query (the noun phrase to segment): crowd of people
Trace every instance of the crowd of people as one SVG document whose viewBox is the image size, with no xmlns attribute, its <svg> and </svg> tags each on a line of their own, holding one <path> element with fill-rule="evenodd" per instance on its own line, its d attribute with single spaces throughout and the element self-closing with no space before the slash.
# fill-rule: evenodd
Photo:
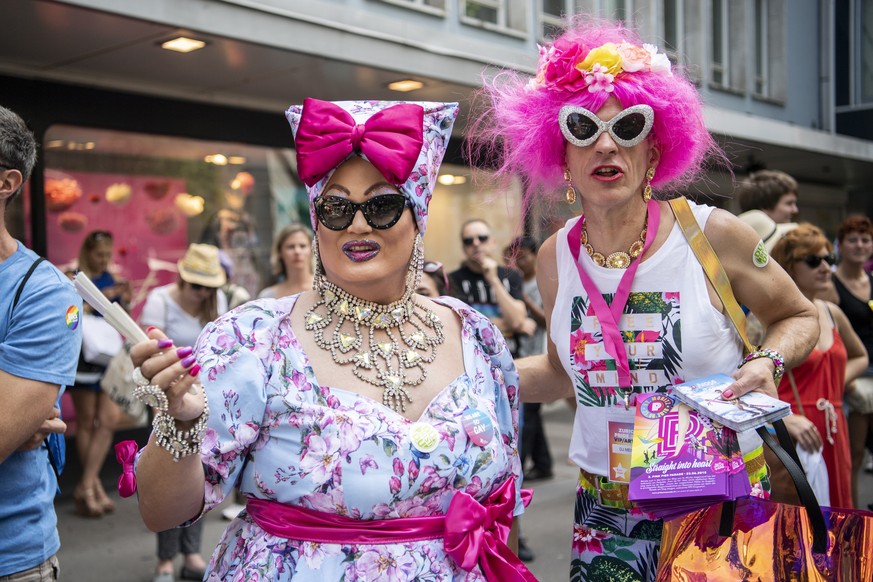
<svg viewBox="0 0 873 582">
<path fill-rule="evenodd" d="M 152 432 L 136 458 L 136 489 L 142 519 L 158 536 L 155 582 L 173 582 L 177 554 L 185 556 L 180 578 L 215 580 L 533 580 L 521 525 L 532 495 L 521 486 L 554 477 L 554 459 L 540 405 L 566 398 L 575 414 L 569 458 L 578 468 L 570 567 L 584 579 L 599 580 L 591 566 L 596 556 L 609 555 L 637 580 L 653 580 L 658 567 L 661 522 L 629 501 L 627 481 L 611 471 L 613 428 L 633 423 L 635 395 L 718 372 L 734 374 L 726 399 L 757 390 L 791 403 L 794 414 L 785 421 L 798 448 L 824 460 L 828 504 L 843 508 L 858 507 L 858 474 L 873 440 L 873 276 L 873 224 L 866 216 L 848 216 L 831 242 L 820 227 L 791 221 L 799 213 L 798 182 L 784 173 L 765 169 L 738 179 L 739 215 L 690 201 L 687 212 L 706 234 L 751 322 L 756 350 L 746 354 L 721 298 L 680 229 L 669 194 L 692 183 L 707 161 L 727 161 L 704 125 L 697 88 L 664 55 L 622 25 L 577 18 L 541 54 L 535 78 L 507 71 L 490 78 L 481 92 L 486 105 L 467 130 L 479 153 L 498 161 L 497 177 L 524 176 L 526 206 L 536 196 L 571 205 L 578 212 L 543 242 L 526 235 L 514 238 L 501 254 L 487 220 L 473 217 L 457 227 L 465 260 L 454 271 L 431 259 L 423 243 L 431 196 L 458 110 L 458 103 L 308 100 L 287 110 L 301 179 L 310 199 L 311 225 L 290 224 L 275 235 L 271 259 L 273 280 L 252 301 L 229 283 L 233 265 L 213 244 L 190 244 L 178 263 L 178 280 L 150 290 L 138 322 L 150 337 L 130 349 L 138 395 L 151 407 Z M 83 472 L 73 495 L 79 515 L 95 519 L 115 509 L 99 478 L 121 413 L 99 384 L 106 367 L 80 357 L 82 305 L 66 277 L 13 239 L 5 228 L 5 210 L 31 172 L 36 154 L 33 136 L 15 113 L 0 107 L 0 375 L 0 572 L 56 580 L 58 542 L 54 508 L 60 392 L 70 385 L 77 417 L 76 446 Z M 113 233 L 95 230 L 85 235 L 77 265 L 110 299 L 127 308 L 131 286 L 112 269 Z M 738 434 L 752 491 L 775 500 L 795 502 L 755 432 Z M 234 496 L 228 526 L 208 561 L 201 554 L 202 515 Z M 645 313 L 656 304 L 664 328 L 655 332 L 629 327 L 628 313 Z M 670 358 L 632 350 L 640 340 Z M 640 369 L 659 381 L 638 382 Z M 611 371 L 606 385 L 595 377 Z"/>
</svg>

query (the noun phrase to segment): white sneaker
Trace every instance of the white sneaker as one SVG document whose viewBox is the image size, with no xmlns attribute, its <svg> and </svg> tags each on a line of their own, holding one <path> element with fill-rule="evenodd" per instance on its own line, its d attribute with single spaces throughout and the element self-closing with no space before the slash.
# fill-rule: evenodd
<svg viewBox="0 0 873 582">
<path fill-rule="evenodd" d="M 234 503 L 226 507 L 222 512 L 222 517 L 226 520 L 231 521 L 236 518 L 241 511 L 246 507 L 239 504 Z"/>
</svg>

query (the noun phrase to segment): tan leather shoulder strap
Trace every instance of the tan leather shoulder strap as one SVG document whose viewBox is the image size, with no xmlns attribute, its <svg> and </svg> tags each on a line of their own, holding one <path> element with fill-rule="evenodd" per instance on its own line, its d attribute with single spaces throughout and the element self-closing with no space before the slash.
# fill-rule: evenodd
<svg viewBox="0 0 873 582">
<path fill-rule="evenodd" d="M 670 206 L 689 244 L 724 306 L 726 312 L 743 341 L 746 353 L 755 351 L 746 334 L 746 318 L 732 291 L 729 279 L 719 259 L 696 219 L 685 197 L 679 197 L 669 201 Z"/>
<path fill-rule="evenodd" d="M 805 416 L 805 412 L 801 401 L 799 393 L 792 371 L 788 369 L 787 374 L 792 391 L 799 410 L 800 415 Z"/>
</svg>

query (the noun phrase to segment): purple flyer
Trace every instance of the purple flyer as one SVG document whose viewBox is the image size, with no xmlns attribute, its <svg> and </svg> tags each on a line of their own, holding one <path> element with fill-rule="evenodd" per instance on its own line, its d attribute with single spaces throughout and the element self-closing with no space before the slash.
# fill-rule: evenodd
<svg viewBox="0 0 873 582">
<path fill-rule="evenodd" d="M 638 395 L 633 437 L 629 499 L 642 502 L 673 499 L 708 498 L 714 501 L 725 499 L 730 493 L 731 458 L 735 437 L 727 444 L 722 427 L 717 427 L 687 406 L 678 402 L 672 395 L 663 392 Z"/>
</svg>

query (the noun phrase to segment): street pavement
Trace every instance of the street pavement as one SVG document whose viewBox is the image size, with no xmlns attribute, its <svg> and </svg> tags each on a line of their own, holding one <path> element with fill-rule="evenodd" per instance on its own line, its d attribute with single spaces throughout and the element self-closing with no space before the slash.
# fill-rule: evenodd
<svg viewBox="0 0 873 582">
<path fill-rule="evenodd" d="M 156 535 L 147 530 L 140 520 L 135 498 L 121 499 L 111 493 L 117 507 L 116 512 L 100 519 L 88 519 L 75 516 L 71 494 L 78 469 L 73 458 L 61 484 L 65 494 L 56 502 L 62 547 L 59 556 L 62 580 L 68 582 L 148 582 L 152 580 L 156 557 Z M 572 414 L 563 401 L 542 406 L 542 413 L 554 460 L 555 479 L 529 484 L 535 491 L 533 502 L 522 519 L 522 534 L 536 559 L 528 564 L 534 575 L 543 582 L 568 580 L 574 493 L 577 471 L 566 462 L 572 424 Z M 219 509 L 207 514 L 202 547 L 207 560 L 226 525 Z M 108 460 L 103 475 L 106 491 L 114 491 L 114 478 L 120 471 L 114 457 Z M 862 473 L 861 493 L 864 505 L 873 502 L 873 474 Z M 74 451 L 71 447 L 67 456 L 75 457 Z M 144 442 L 144 436 L 138 435 L 137 442 Z M 180 557 L 176 569 L 182 566 Z"/>
</svg>

